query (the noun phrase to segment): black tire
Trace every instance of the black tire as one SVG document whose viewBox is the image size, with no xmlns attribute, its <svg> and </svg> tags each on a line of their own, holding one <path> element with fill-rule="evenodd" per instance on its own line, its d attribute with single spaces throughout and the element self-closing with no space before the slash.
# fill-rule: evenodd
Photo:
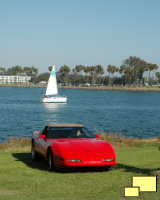
<svg viewBox="0 0 160 200">
<path fill-rule="evenodd" d="M 52 150 L 49 150 L 48 157 L 48 165 L 49 171 L 53 171 L 55 169 L 54 164 L 54 160 Z"/>
<path fill-rule="evenodd" d="M 106 171 L 109 171 L 113 169 L 115 167 L 111 166 L 107 166 L 106 169 Z"/>
<path fill-rule="evenodd" d="M 33 141 L 32 143 L 31 152 L 31 157 L 33 161 L 34 161 L 38 160 L 38 156 L 35 150 L 35 146 Z"/>
</svg>

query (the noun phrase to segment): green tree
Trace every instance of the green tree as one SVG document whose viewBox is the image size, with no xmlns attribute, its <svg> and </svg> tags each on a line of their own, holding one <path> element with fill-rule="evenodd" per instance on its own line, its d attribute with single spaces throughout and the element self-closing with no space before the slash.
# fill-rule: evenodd
<svg viewBox="0 0 160 200">
<path fill-rule="evenodd" d="M 31 74 L 31 68 L 29 67 L 24 67 L 23 69 L 23 73 L 24 73 L 28 76 L 32 75 Z"/>
<path fill-rule="evenodd" d="M 117 67 L 116 66 L 112 66 L 111 68 L 112 80 L 112 85 L 113 87 L 114 79 L 114 74 L 119 71 Z"/>
<path fill-rule="evenodd" d="M 37 76 L 38 72 L 38 68 L 32 66 L 31 68 L 32 72 L 32 74 Z"/>
<path fill-rule="evenodd" d="M 147 63 L 143 60 L 139 58 L 134 56 L 130 56 L 128 59 L 124 60 L 123 64 L 127 67 L 131 67 L 132 69 L 132 79 L 133 83 L 137 85 L 138 83 L 142 84 L 143 80 L 143 75 L 144 73 L 147 69 Z"/>
<path fill-rule="evenodd" d="M 125 77 L 125 85 L 127 82 L 128 79 L 128 84 L 131 85 L 132 73 L 132 67 L 131 66 L 127 66 L 124 73 Z"/>
<path fill-rule="evenodd" d="M 0 74 L 4 75 L 6 71 L 6 69 L 2 67 L 0 67 Z"/>
<path fill-rule="evenodd" d="M 103 75 L 104 74 L 104 70 L 102 66 L 100 65 L 98 65 L 96 66 L 97 70 L 97 75 Z"/>
<path fill-rule="evenodd" d="M 88 74 L 90 71 L 90 67 L 88 66 L 84 68 L 84 72 Z"/>
<path fill-rule="evenodd" d="M 18 65 L 14 66 L 11 68 L 12 75 L 21 75 L 23 71 L 22 67 Z"/>
<path fill-rule="evenodd" d="M 93 86 L 96 82 L 98 76 L 104 74 L 104 71 L 102 66 L 100 65 L 96 65 L 98 66 L 89 66 L 84 69 L 85 73 L 90 73 L 91 79 L 91 85 Z"/>
<path fill-rule="evenodd" d="M 158 69 L 158 65 L 154 64 L 153 65 L 153 79 L 156 79 L 156 77 L 155 77 L 157 69 Z"/>
<path fill-rule="evenodd" d="M 158 79 L 158 83 L 160 83 L 160 72 L 156 72 L 156 75 Z"/>
<path fill-rule="evenodd" d="M 67 79 L 69 74 L 71 70 L 70 69 L 67 65 L 63 65 L 63 67 L 62 65 L 59 71 L 60 77 L 62 81 L 66 84 L 68 81 Z"/>
<path fill-rule="evenodd" d="M 96 80 L 95 81 L 96 71 L 96 67 L 94 66 L 90 66 L 89 70 L 91 77 L 91 85 L 93 86 L 94 85 Z"/>
<path fill-rule="evenodd" d="M 81 72 L 86 68 L 82 65 L 76 65 L 75 69 L 76 69 L 77 72 Z"/>
<path fill-rule="evenodd" d="M 121 65 L 119 71 L 120 74 L 122 74 L 122 85 L 124 85 L 124 75 L 126 68 L 126 66 L 125 65 Z"/>
<path fill-rule="evenodd" d="M 91 83 L 90 69 L 90 68 L 91 67 L 87 66 L 85 67 L 84 68 L 85 78 L 86 82 L 84 83 Z"/>
<path fill-rule="evenodd" d="M 148 71 L 148 81 L 149 85 L 152 85 L 153 79 L 155 79 L 155 72 L 158 68 L 159 67 L 155 64 L 148 63 L 147 66 L 147 70 L 145 71 Z M 151 71 L 152 73 L 152 78 L 151 75 Z M 156 76 L 157 76 L 157 75 L 156 74 Z"/>
<path fill-rule="evenodd" d="M 109 87 L 111 83 L 111 75 L 112 65 L 109 64 L 107 67 L 107 71 L 109 74 Z"/>
<path fill-rule="evenodd" d="M 46 81 L 47 82 L 49 78 L 50 74 L 51 73 L 46 73 L 48 72 L 40 74 L 39 74 L 37 78 L 37 82 Z"/>
<path fill-rule="evenodd" d="M 49 66 L 48 69 L 51 73 L 53 66 Z"/>
<path fill-rule="evenodd" d="M 112 87 L 113 85 L 113 80 L 114 78 L 113 77 L 114 73 L 119 71 L 117 67 L 109 64 L 107 67 L 107 71 L 109 74 L 109 85 L 111 85 L 111 73 L 112 75 Z"/>
<path fill-rule="evenodd" d="M 38 68 L 32 66 L 31 69 L 32 83 L 33 81 L 36 85 L 37 81 L 38 69 Z"/>
<path fill-rule="evenodd" d="M 104 70 L 102 66 L 100 65 L 95 66 L 97 67 L 97 74 L 96 79 L 98 80 L 96 80 L 99 86 L 100 85 L 102 84 L 102 77 L 100 77 L 104 74 Z"/>
</svg>

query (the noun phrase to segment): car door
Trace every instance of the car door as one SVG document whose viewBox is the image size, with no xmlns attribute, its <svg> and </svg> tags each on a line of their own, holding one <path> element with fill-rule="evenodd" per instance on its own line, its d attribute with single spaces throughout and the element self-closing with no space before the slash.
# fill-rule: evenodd
<svg viewBox="0 0 160 200">
<path fill-rule="evenodd" d="M 46 139 L 40 138 L 40 136 L 37 140 L 36 151 L 42 155 L 45 156 L 46 154 Z M 48 127 L 46 126 L 43 130 L 41 134 L 41 135 L 45 135 L 45 137 L 48 131 Z"/>
</svg>

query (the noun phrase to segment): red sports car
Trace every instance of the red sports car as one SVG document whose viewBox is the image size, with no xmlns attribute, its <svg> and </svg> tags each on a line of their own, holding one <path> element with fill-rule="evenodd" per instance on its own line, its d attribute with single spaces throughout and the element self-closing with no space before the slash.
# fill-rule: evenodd
<svg viewBox="0 0 160 200">
<path fill-rule="evenodd" d="M 81 124 L 48 124 L 41 132 L 37 131 L 34 132 L 32 138 L 32 151 L 31 149 L 32 160 L 36 160 L 38 157 L 40 155 L 48 160 L 49 166 L 49 170 L 54 170 L 54 168 L 78 167 L 99 166 L 103 166 L 110 167 L 115 165 L 116 158 L 114 150 L 112 146 L 107 142 L 99 139 L 99 135 L 95 135 L 93 134 Z"/>
</svg>

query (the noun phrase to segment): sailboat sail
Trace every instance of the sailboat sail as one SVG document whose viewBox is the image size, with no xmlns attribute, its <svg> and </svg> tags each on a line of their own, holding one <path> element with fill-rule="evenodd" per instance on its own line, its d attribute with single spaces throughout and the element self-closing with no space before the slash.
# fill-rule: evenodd
<svg viewBox="0 0 160 200">
<path fill-rule="evenodd" d="M 53 66 L 50 76 L 47 87 L 46 91 L 46 95 L 54 95 L 58 94 L 57 87 L 56 74 L 55 70 L 55 66 Z"/>
</svg>

